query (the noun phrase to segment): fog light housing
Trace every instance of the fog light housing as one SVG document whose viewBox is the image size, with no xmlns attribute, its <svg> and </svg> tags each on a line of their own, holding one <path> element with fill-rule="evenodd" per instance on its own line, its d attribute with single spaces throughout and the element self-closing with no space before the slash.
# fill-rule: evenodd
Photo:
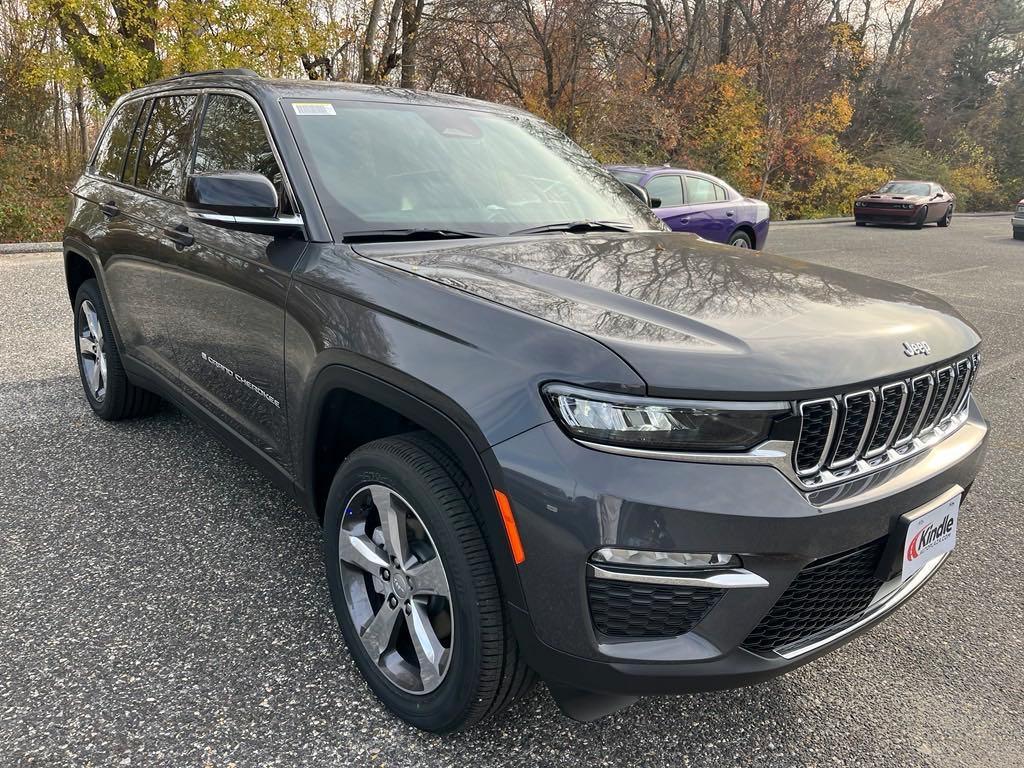
<svg viewBox="0 0 1024 768">
<path fill-rule="evenodd" d="M 595 551 L 591 558 L 591 562 L 613 565 L 643 568 L 699 569 L 739 567 L 742 563 L 738 555 L 723 553 L 692 553 L 653 551 L 606 547 Z"/>
</svg>

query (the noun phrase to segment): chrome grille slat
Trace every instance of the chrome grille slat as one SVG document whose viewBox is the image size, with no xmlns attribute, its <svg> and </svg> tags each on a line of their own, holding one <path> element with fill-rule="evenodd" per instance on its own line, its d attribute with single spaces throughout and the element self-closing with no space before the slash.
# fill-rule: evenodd
<svg viewBox="0 0 1024 768">
<path fill-rule="evenodd" d="M 799 434 L 793 449 L 793 465 L 801 482 L 811 487 L 841 480 L 866 471 L 872 471 L 925 449 L 960 426 L 965 418 L 963 412 L 970 400 L 972 386 L 977 375 L 979 356 L 975 354 L 910 379 L 892 381 L 873 388 L 800 402 L 797 407 L 801 420 Z"/>
<path fill-rule="evenodd" d="M 893 444 L 907 406 L 908 396 L 907 384 L 902 381 L 880 387 L 880 405 L 878 409 L 878 417 L 875 422 L 872 434 L 863 453 L 864 458 L 869 458 L 882 453 Z"/>
<path fill-rule="evenodd" d="M 863 446 L 873 422 L 876 397 L 871 389 L 845 395 L 842 400 L 842 427 L 838 430 L 831 454 L 830 468 L 840 468 L 853 463 L 862 452 Z"/>
<path fill-rule="evenodd" d="M 905 417 L 894 446 L 899 447 L 910 442 L 918 433 L 932 395 L 934 384 L 931 374 L 924 374 L 911 380 L 911 397 Z"/>
<path fill-rule="evenodd" d="M 927 410 L 920 432 L 928 432 L 938 424 L 940 415 L 948 400 L 953 386 L 954 375 L 952 366 L 947 366 L 936 371 L 934 375 L 935 381 L 935 388 L 931 402 Z"/>
<path fill-rule="evenodd" d="M 800 404 L 801 428 L 794 454 L 794 464 L 799 475 L 810 475 L 821 469 L 824 465 L 830 449 L 835 431 L 838 413 L 838 407 L 834 398 L 823 398 L 818 400 L 806 401 Z"/>
</svg>

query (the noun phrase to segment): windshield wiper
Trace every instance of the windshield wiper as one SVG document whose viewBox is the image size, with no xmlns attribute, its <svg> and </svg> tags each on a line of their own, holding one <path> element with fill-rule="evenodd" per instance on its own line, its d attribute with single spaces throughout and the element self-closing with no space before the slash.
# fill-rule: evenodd
<svg viewBox="0 0 1024 768">
<path fill-rule="evenodd" d="M 407 228 L 403 229 L 388 229 L 357 231 L 348 233 L 343 236 L 343 241 L 348 243 L 369 242 L 392 242 L 412 240 L 438 240 L 485 237 L 494 236 L 490 233 L 475 232 L 436 228 Z"/>
<path fill-rule="evenodd" d="M 583 221 L 557 223 L 537 226 L 511 232 L 510 235 L 537 234 L 552 232 L 572 232 L 609 231 L 628 232 L 634 229 L 633 225 L 625 222 L 611 221 Z"/>
</svg>

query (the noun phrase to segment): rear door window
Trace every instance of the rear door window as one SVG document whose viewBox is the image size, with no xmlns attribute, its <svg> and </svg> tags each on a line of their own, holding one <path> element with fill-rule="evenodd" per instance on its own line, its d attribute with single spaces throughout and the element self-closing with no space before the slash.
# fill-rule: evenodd
<svg viewBox="0 0 1024 768">
<path fill-rule="evenodd" d="M 121 178 L 126 184 L 134 184 L 136 168 L 138 161 L 139 151 L 145 126 L 152 104 L 152 99 L 147 99 L 144 104 L 128 147 L 127 156 Z"/>
<path fill-rule="evenodd" d="M 135 185 L 166 197 L 180 199 L 182 192 L 186 157 L 191 143 L 193 115 L 197 99 L 194 95 L 160 97 L 155 100 L 148 120 L 140 151 L 135 181 Z"/>
<path fill-rule="evenodd" d="M 686 176 L 686 193 L 688 204 L 703 204 L 716 201 L 716 185 L 709 181 L 698 177 Z"/>
<path fill-rule="evenodd" d="M 683 191 L 681 177 L 673 174 L 667 174 L 654 177 L 647 183 L 646 188 L 651 198 L 659 198 L 661 207 L 675 207 L 683 205 Z"/>
<path fill-rule="evenodd" d="M 98 147 L 93 166 L 95 172 L 101 176 L 114 180 L 120 180 L 128 146 L 133 134 L 142 103 L 140 99 L 122 105 L 111 119 Z"/>
</svg>

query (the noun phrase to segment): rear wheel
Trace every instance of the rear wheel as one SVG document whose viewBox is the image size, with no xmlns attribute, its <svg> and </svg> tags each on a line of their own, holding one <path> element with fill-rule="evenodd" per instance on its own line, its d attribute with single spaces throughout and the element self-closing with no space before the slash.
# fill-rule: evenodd
<svg viewBox="0 0 1024 768">
<path fill-rule="evenodd" d="M 458 731 L 503 708 L 530 686 L 534 676 L 522 660 L 507 621 L 489 553 L 474 513 L 476 503 L 465 475 L 443 447 L 428 436 L 416 433 L 372 442 L 354 451 L 339 468 L 329 493 L 324 524 L 324 553 L 330 590 L 338 621 L 352 656 L 373 691 L 392 712 L 415 727 L 435 732 Z"/>
<path fill-rule="evenodd" d="M 148 415 L 159 405 L 159 398 L 129 381 L 122 364 L 110 322 L 97 281 L 92 278 L 82 283 L 75 297 L 75 332 L 78 362 L 81 380 L 89 404 L 97 416 L 105 420 L 118 420 Z"/>
<path fill-rule="evenodd" d="M 1014 239 L 1019 240 L 1024 240 L 1024 230 L 1014 230 L 1013 235 Z"/>
<path fill-rule="evenodd" d="M 945 228 L 950 226 L 953 215 L 953 207 L 954 206 L 950 205 L 947 210 L 943 217 L 937 222 L 937 226 Z"/>
<path fill-rule="evenodd" d="M 745 232 L 741 231 L 737 231 L 732 234 L 729 241 L 729 245 L 750 250 L 753 246 L 750 236 Z"/>
</svg>

